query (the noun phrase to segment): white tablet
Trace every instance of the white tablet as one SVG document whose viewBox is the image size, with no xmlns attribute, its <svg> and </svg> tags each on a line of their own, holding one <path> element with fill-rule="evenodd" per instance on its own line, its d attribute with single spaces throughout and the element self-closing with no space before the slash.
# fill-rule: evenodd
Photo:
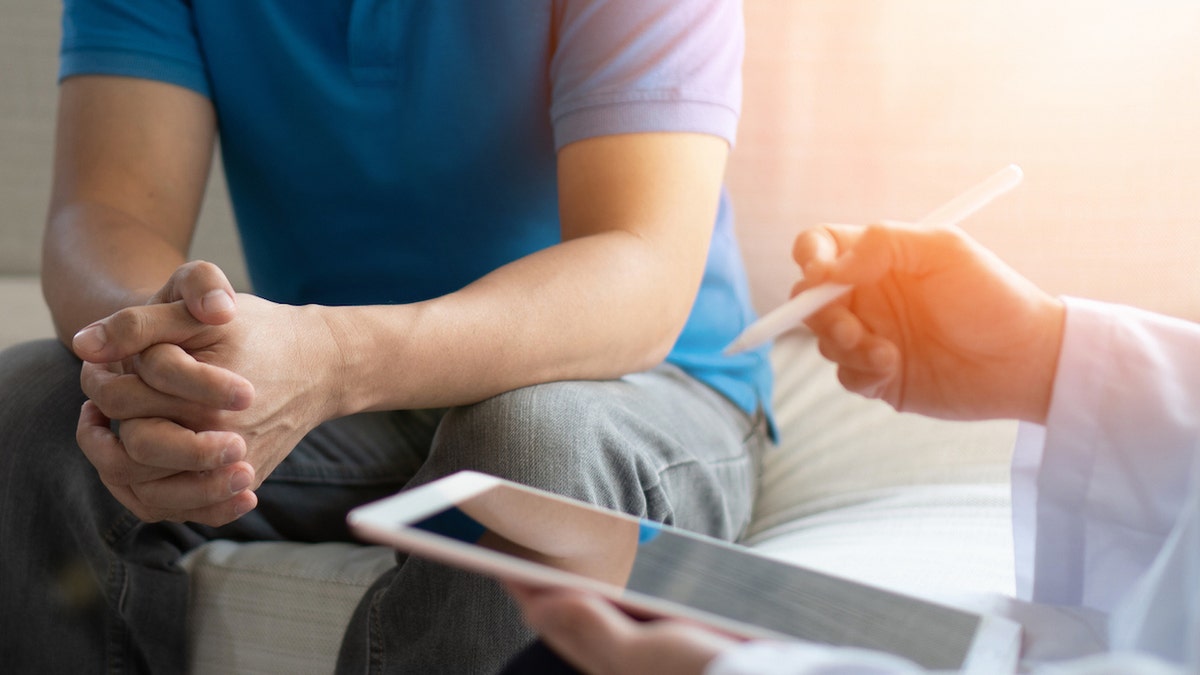
<svg viewBox="0 0 1200 675">
<path fill-rule="evenodd" d="M 683 617 L 746 638 L 794 639 L 879 650 L 900 655 L 928 668 L 983 673 L 1013 672 L 1019 655 L 1020 627 L 1007 619 L 983 616 L 777 561 L 740 546 L 579 502 L 479 473 L 463 472 L 352 510 L 347 518 L 351 528 L 363 539 L 487 575 L 534 585 L 579 587 L 601 594 L 639 617 Z"/>
</svg>

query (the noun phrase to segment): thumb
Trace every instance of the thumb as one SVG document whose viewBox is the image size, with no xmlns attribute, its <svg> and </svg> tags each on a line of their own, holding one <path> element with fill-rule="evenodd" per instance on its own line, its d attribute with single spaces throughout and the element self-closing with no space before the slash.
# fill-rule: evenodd
<svg viewBox="0 0 1200 675">
<path fill-rule="evenodd" d="M 72 344 L 73 352 L 82 360 L 94 363 L 114 363 L 137 355 L 152 345 L 161 343 L 182 344 L 206 327 L 199 323 L 179 301 L 166 304 L 154 304 L 124 308 L 109 316 L 94 322 L 81 330 L 73 337 Z"/>
<path fill-rule="evenodd" d="M 215 264 L 204 261 L 192 261 L 181 266 L 176 270 L 156 296 L 152 298 L 151 303 L 167 303 L 182 301 L 186 306 L 189 312 L 196 320 L 209 325 L 219 325 L 230 322 L 236 314 L 236 293 L 224 272 Z"/>
</svg>

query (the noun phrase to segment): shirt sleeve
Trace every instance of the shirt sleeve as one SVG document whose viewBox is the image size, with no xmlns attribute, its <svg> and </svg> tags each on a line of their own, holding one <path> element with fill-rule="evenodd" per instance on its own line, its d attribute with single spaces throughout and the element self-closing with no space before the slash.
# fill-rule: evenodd
<svg viewBox="0 0 1200 675">
<path fill-rule="evenodd" d="M 114 75 L 157 80 L 188 88 L 209 97 L 210 88 L 189 2 L 181 0 L 155 0 L 151 2 L 138 2 L 131 0 L 64 0 L 59 79 L 88 74 Z"/>
<path fill-rule="evenodd" d="M 657 131 L 695 132 L 716 135 L 733 144 L 741 105 L 744 32 L 741 0 L 560 0 L 556 22 L 556 45 L 550 68 L 552 95 L 551 115 L 557 148 L 584 138 L 612 134 Z"/>
<path fill-rule="evenodd" d="M 1200 426 L 1200 325 L 1131 308 L 1067 298 L 1067 322 L 1046 429 L 1023 427 L 1013 461 L 1014 530 L 1019 595 L 1036 602 L 1085 607 L 1109 613 L 1158 557 L 1187 500 Z"/>
</svg>

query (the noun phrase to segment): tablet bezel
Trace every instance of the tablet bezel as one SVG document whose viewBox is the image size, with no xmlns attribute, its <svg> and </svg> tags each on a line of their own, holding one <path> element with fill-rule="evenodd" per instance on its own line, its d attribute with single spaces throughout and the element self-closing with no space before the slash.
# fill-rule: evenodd
<svg viewBox="0 0 1200 675">
<path fill-rule="evenodd" d="M 441 479 L 353 509 L 346 518 L 352 530 L 365 540 L 382 544 L 420 556 L 496 578 L 538 587 L 563 587 L 580 589 L 605 597 L 633 615 L 643 618 L 678 618 L 698 623 L 739 638 L 794 641 L 800 638 L 622 587 L 417 528 L 411 525 L 500 486 L 504 486 L 577 508 L 581 507 L 611 518 L 639 523 L 641 519 L 478 472 L 463 471 Z M 1021 628 L 1010 620 L 967 611 L 978 619 L 971 645 L 960 668 L 967 673 L 1013 672 L 1019 653 Z M 748 556 L 764 557 L 747 549 Z M 713 545 L 730 546 L 722 541 Z"/>
</svg>

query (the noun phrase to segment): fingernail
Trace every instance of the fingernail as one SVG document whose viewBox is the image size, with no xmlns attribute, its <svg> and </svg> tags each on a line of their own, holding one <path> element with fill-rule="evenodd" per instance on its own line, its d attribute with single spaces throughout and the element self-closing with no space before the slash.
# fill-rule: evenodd
<svg viewBox="0 0 1200 675">
<path fill-rule="evenodd" d="M 204 295 L 201 300 L 201 305 L 204 310 L 209 313 L 218 313 L 232 311 L 236 308 L 233 299 L 224 290 L 213 290 Z"/>
<path fill-rule="evenodd" d="M 221 459 L 221 465 L 226 466 L 241 460 L 243 455 L 242 449 L 238 446 L 227 446 L 222 450 Z"/>
<path fill-rule="evenodd" d="M 249 407 L 253 400 L 254 392 L 253 387 L 247 383 L 239 383 L 232 388 L 227 401 L 226 409 L 234 411 L 244 410 Z"/>
<path fill-rule="evenodd" d="M 231 476 L 229 485 L 231 494 L 237 494 L 248 488 L 251 484 L 252 478 L 248 472 L 242 471 L 238 471 Z"/>
<path fill-rule="evenodd" d="M 103 324 L 94 324 L 79 331 L 73 338 L 73 344 L 77 350 L 85 352 L 101 352 L 107 343 L 107 335 Z"/>
</svg>

